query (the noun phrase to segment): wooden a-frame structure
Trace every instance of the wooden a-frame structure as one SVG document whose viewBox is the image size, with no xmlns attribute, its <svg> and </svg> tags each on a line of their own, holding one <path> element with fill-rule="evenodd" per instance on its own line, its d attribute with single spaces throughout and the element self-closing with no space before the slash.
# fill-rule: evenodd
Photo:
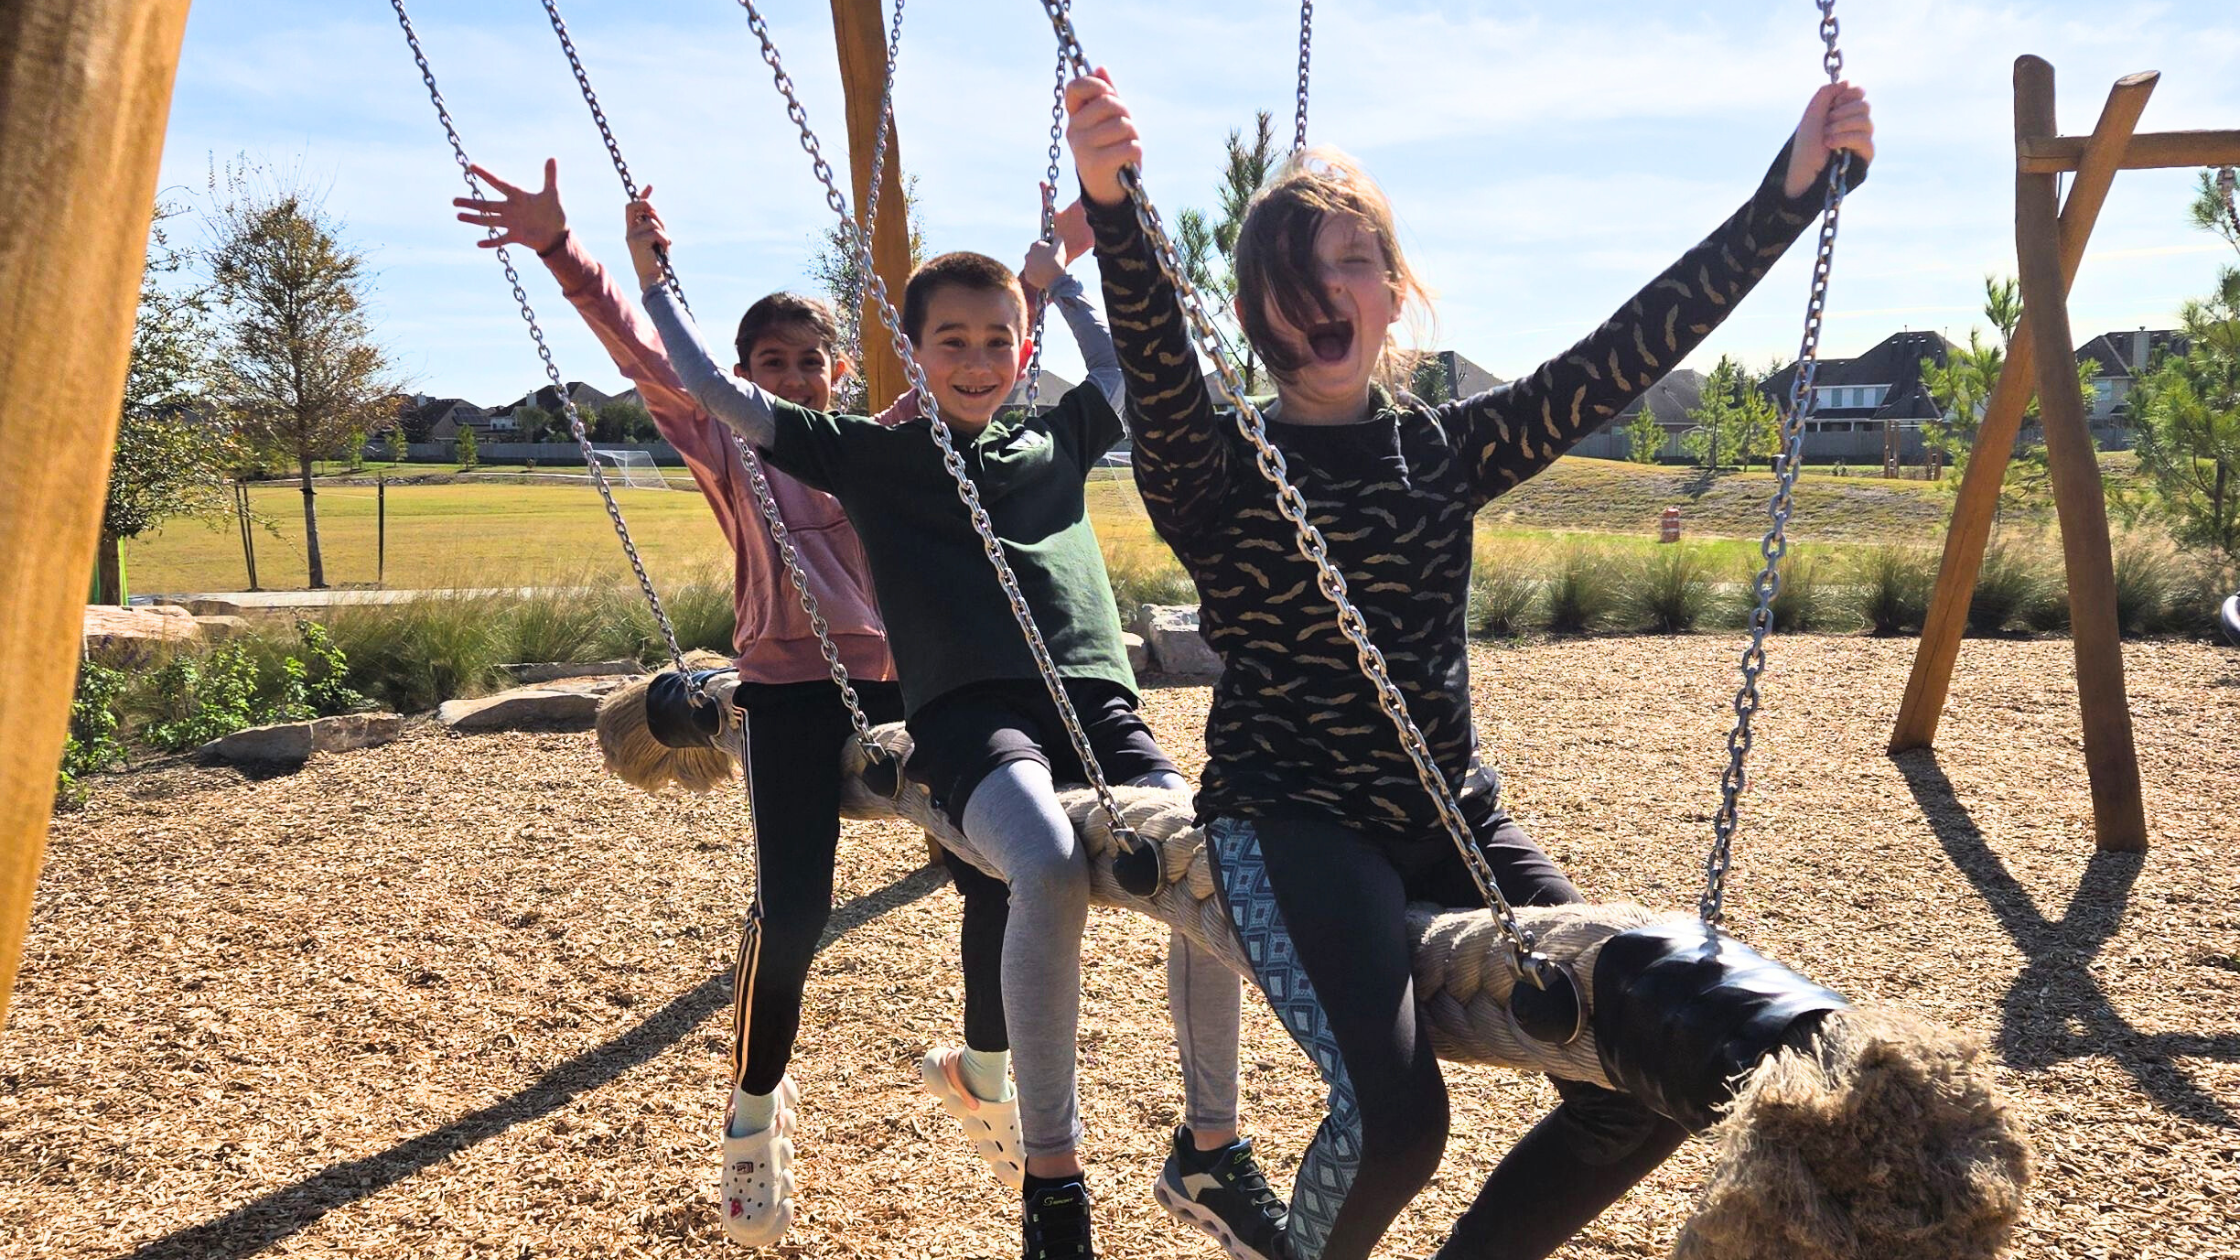
<svg viewBox="0 0 2240 1260">
<path fill-rule="evenodd" d="M 2092 793 L 2096 847 L 2109 851 L 2145 851 L 2148 838 L 2116 616 L 2113 564 L 2104 495 L 2074 364 L 2067 295 L 2115 174 L 2118 170 L 2240 164 L 2240 130 L 2135 134 L 2134 129 L 2160 74 L 2154 71 L 2118 79 L 2091 134 L 2061 137 L 2056 129 L 2054 68 L 2042 58 L 2024 55 L 2015 62 L 2016 238 L 2023 311 L 2002 373 L 1982 418 L 1947 533 L 1939 575 L 1889 747 L 1892 754 L 1932 746 L 2011 451 L 2033 392 L 2038 396 L 2066 568 L 2085 757 Z M 2074 173 L 2065 205 L 2060 204 L 2057 179 Z"/>
<path fill-rule="evenodd" d="M 173 84 L 189 0 L 11 0 L 0 8 L 0 486 L 0 694 L 0 1028 L 4 1025 L 43 852 L 80 649 L 83 597 L 92 568 L 128 360 Z M 878 0 L 830 0 L 846 99 L 854 201 L 865 203 L 886 64 L 885 34 Z M 910 269 L 908 219 L 899 173 L 899 137 L 891 137 L 874 248 L 876 268 L 897 298 Z M 903 372 L 872 313 L 866 320 L 865 376 L 872 400 L 890 399 L 903 389 Z"/>
</svg>

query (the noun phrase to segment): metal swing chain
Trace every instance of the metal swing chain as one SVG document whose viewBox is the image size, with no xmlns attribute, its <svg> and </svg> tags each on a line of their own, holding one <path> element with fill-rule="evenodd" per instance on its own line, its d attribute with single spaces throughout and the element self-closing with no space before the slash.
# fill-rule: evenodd
<svg viewBox="0 0 2240 1260">
<path fill-rule="evenodd" d="M 1759 682 L 1766 663 L 1765 641 L 1771 629 L 1773 603 L 1781 584 L 1780 563 L 1787 551 L 1786 527 L 1791 513 L 1795 482 L 1802 462 L 1804 429 L 1819 405 L 1814 387 L 1818 352 L 1840 210 L 1852 157 L 1847 150 L 1836 161 L 1825 194 L 1797 371 L 1782 425 L 1782 448 L 1777 467 L 1777 488 L 1768 508 L 1772 523 L 1759 548 L 1764 562 L 1754 581 L 1755 604 L 1749 621 L 1750 638 L 1740 660 L 1742 682 L 1731 705 L 1737 720 L 1727 739 L 1728 760 L 1721 779 L 1721 801 L 1713 821 L 1714 839 L 1705 863 L 1706 883 L 1699 901 L 1699 917 L 1709 926 L 1720 922 L 1738 817 L 1739 799 L 1747 784 L 1746 759 L 1754 740 L 1751 723 L 1761 704 Z M 1839 27 L 1833 12 L 1835 0 L 1814 0 L 1821 13 L 1819 32 L 1824 44 L 1823 65 L 1832 84 L 1840 79 L 1844 58 L 1838 46 Z"/>
<path fill-rule="evenodd" d="M 685 666 L 684 655 L 671 622 L 648 575 L 611 488 L 597 458 L 580 413 L 569 396 L 540 325 L 529 302 L 521 279 L 504 245 L 495 250 L 549 380 L 561 404 L 571 430 L 653 616 L 672 661 L 687 681 L 688 691 L 696 704 L 705 697 Z M 402 0 L 390 0 L 470 194 L 479 200 L 484 194 L 438 86 Z M 489 235 L 499 235 L 494 227 Z"/>
<path fill-rule="evenodd" d="M 1310 70 L 1312 39 L 1313 0 L 1301 0 L 1300 29 L 1296 95 L 1294 152 L 1303 151 L 1307 146 Z"/>
<path fill-rule="evenodd" d="M 1070 65 L 1061 48 L 1054 73 L 1052 113 L 1047 157 L 1046 184 L 1050 192 L 1041 208 L 1041 240 L 1056 242 L 1056 212 L 1064 127 L 1064 90 L 1069 78 Z M 1044 330 L 1052 300 L 1046 292 L 1038 294 L 1032 329 L 1032 349 L 1024 398 L 1025 408 L 1031 415 L 1038 401 L 1044 346 Z M 1071 0 L 1061 0 L 1062 7 L 1070 11 Z"/>
<path fill-rule="evenodd" d="M 1345 576 L 1329 558 L 1326 539 L 1311 521 L 1305 500 L 1288 480 L 1285 459 L 1267 436 L 1261 413 L 1248 396 L 1231 347 L 1185 274 L 1177 252 L 1134 167 L 1124 167 L 1120 176 L 1158 266 L 1172 285 L 1198 348 L 1214 363 L 1221 390 L 1237 408 L 1237 428 L 1253 446 L 1259 473 L 1276 488 L 1279 513 L 1292 524 L 1299 553 L 1316 566 L 1318 587 L 1335 607 L 1338 627 L 1355 651 L 1363 676 L 1374 685 L 1380 707 L 1391 722 L 1445 828 L 1509 944 L 1512 964 L 1519 976 L 1537 988 L 1545 989 L 1557 965 L 1537 952 L 1535 936 L 1518 922 L 1482 853 L 1471 838 L 1471 830 L 1422 733 L 1409 716 L 1404 695 L 1391 678 L 1384 657 L 1372 641 L 1366 621 L 1349 599 Z M 1088 74 L 1088 62 L 1058 0 L 1042 1 L 1075 72 Z"/>
<path fill-rule="evenodd" d="M 1053 659 L 948 426 L 941 417 L 924 370 L 915 357 L 885 283 L 873 265 L 869 240 L 858 233 L 828 162 L 754 0 L 739 0 L 781 95 L 830 208 L 840 218 L 844 234 L 851 239 L 897 357 L 901 360 L 939 450 L 1041 675 L 1123 853 L 1136 851 L 1141 843 L 1133 829 L 1127 825 L 1069 696 L 1065 692 Z"/>
<path fill-rule="evenodd" d="M 868 758 L 875 762 L 885 759 L 887 751 L 871 739 L 871 725 L 830 632 L 829 624 L 812 592 L 758 455 L 739 435 L 724 426 L 744 465 L 755 502 L 765 522 L 789 580 L 808 619 L 826 665 Z M 543 0 L 544 8 L 567 57 L 584 100 L 596 124 L 627 198 L 638 200 L 638 189 L 554 0 Z M 665 284 L 688 313 L 691 309 L 665 249 L 657 251 Z M 897 0 L 897 29 L 901 2 Z M 882 157 L 885 136 L 881 134 Z"/>
</svg>

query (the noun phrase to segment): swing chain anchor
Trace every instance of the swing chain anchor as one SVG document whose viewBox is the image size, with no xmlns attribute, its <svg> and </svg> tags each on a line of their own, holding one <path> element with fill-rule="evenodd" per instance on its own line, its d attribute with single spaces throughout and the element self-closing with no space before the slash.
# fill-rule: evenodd
<svg viewBox="0 0 2240 1260">
<path fill-rule="evenodd" d="M 1041 239 L 1049 243 L 1056 240 L 1056 206 L 1064 130 L 1064 93 L 1070 66 L 1061 48 L 1055 66 L 1046 174 L 1047 193 L 1041 208 Z M 1032 351 L 1024 397 L 1024 407 L 1031 414 L 1037 404 L 1044 349 L 1044 330 L 1051 300 L 1046 292 L 1037 295 L 1032 332 Z M 1064 7 L 1070 11 L 1071 0 L 1061 0 Z"/>
<path fill-rule="evenodd" d="M 494 249 L 548 379 L 564 411 L 570 430 L 585 460 L 592 481 L 601 498 L 675 667 L 685 678 L 688 694 L 696 708 L 706 700 L 702 684 L 687 668 L 679 641 L 631 536 L 618 503 L 597 458 L 580 412 L 569 394 L 507 248 L 501 245 Z M 480 199 L 483 192 L 402 0 L 390 1 L 471 196 Z M 495 227 L 488 230 L 491 239 L 499 235 Z"/>
<path fill-rule="evenodd" d="M 1303 151 L 1307 146 L 1310 71 L 1312 40 L 1313 0 L 1302 0 L 1300 11 L 1300 30 L 1296 92 L 1294 152 Z"/>
<path fill-rule="evenodd" d="M 1139 897 L 1156 893 L 1162 872 L 1158 853 L 1129 826 L 1095 755 L 1079 717 L 1062 684 L 1057 668 L 967 467 L 902 327 L 885 281 L 874 266 L 870 240 L 859 231 L 790 78 L 754 0 L 739 0 L 799 137 L 800 144 L 824 190 L 827 205 L 841 220 L 843 239 L 852 246 L 894 350 L 904 368 L 951 478 L 1059 715 L 1122 853 L 1114 868 L 1124 890 Z"/>
<path fill-rule="evenodd" d="M 809 591 L 806 576 L 758 456 L 742 438 L 730 435 L 748 474 L 751 492 L 770 532 L 781 561 L 819 645 L 820 650 L 871 768 L 886 767 L 899 779 L 899 769 L 888 750 L 871 739 L 871 727 L 815 596 Z M 542 0 L 551 25 L 560 42 L 582 96 L 596 124 L 627 199 L 638 200 L 639 191 L 555 0 Z M 686 311 L 691 309 L 665 248 L 656 251 L 666 285 Z M 696 709 L 706 698 L 699 685 L 688 685 L 688 698 Z M 897 0 L 896 31 L 898 36 L 902 0 Z M 880 137 L 882 160 L 886 135 L 883 128 Z M 892 58 L 890 53 L 889 87 L 892 81 Z"/>
<path fill-rule="evenodd" d="M 1739 799 L 1747 784 L 1746 760 L 1754 740 L 1752 721 L 1761 705 L 1759 682 L 1767 661 L 1765 642 L 1772 628 L 1772 606 L 1782 582 L 1780 564 L 1787 551 L 1786 527 L 1791 514 L 1807 424 L 1817 411 L 1816 375 L 1821 334 L 1841 206 L 1852 160 L 1848 151 L 1839 156 L 1825 192 L 1798 364 L 1782 423 L 1782 448 L 1776 464 L 1777 486 L 1768 508 L 1772 525 L 1760 544 L 1763 563 L 1753 582 L 1755 601 L 1749 620 L 1749 641 L 1739 661 L 1742 681 L 1731 705 L 1736 721 L 1727 738 L 1727 764 L 1721 778 L 1721 800 L 1713 820 L 1714 840 L 1705 862 L 1705 888 L 1699 899 L 1699 918 L 1714 928 L 1722 917 L 1726 878 L 1731 868 L 1733 842 L 1738 823 Z M 1831 83 L 1840 79 L 1843 66 L 1833 0 L 1815 0 L 1822 16 L 1819 28 L 1825 48 L 1822 62 Z"/>
<path fill-rule="evenodd" d="M 1404 695 L 1391 678 L 1385 659 L 1370 637 L 1365 619 L 1349 598 L 1345 576 L 1329 558 L 1326 539 L 1312 522 L 1304 498 L 1289 481 L 1284 457 L 1267 436 L 1264 421 L 1235 366 L 1235 354 L 1184 271 L 1177 252 L 1133 165 L 1121 169 L 1120 180 L 1158 265 L 1174 289 L 1199 350 L 1213 362 L 1220 388 L 1237 409 L 1236 426 L 1253 448 L 1259 473 L 1276 489 L 1278 512 L 1292 524 L 1299 553 L 1316 566 L 1318 589 L 1333 603 L 1338 628 L 1354 649 L 1363 675 L 1370 683 L 1456 849 L 1507 941 L 1512 970 L 1525 983 L 1512 991 L 1546 993 L 1559 1004 L 1567 992 L 1570 1006 L 1579 1008 L 1577 985 L 1561 966 L 1539 954 L 1534 935 L 1520 924 L 1506 899 L 1422 733 L 1408 714 Z M 1088 63 L 1060 0 L 1041 0 L 1075 73 L 1087 75 Z M 1542 1028 L 1555 1021 L 1535 1020 Z"/>
</svg>

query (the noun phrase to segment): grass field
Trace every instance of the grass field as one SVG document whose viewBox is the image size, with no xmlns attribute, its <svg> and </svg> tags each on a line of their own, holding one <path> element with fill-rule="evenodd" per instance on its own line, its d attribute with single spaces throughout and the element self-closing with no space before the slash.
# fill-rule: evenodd
<svg viewBox="0 0 2240 1260">
<path fill-rule="evenodd" d="M 452 586 L 520 586 L 627 573 L 623 556 L 596 495 L 584 484 L 518 481 L 498 472 L 473 480 L 390 484 L 385 586 L 406 590 Z M 1708 482 L 1696 471 L 1569 458 L 1488 508 L 1481 518 L 1479 547 L 1542 547 L 1576 535 L 1605 545 L 1653 547 L 1658 515 L 1666 505 L 1681 505 L 1688 538 L 1732 540 L 1713 549 L 1714 562 L 1741 567 L 1755 551 L 1773 484 L 1766 472 L 1728 473 Z M 1941 536 L 1951 495 L 1935 483 L 1807 475 L 1800 486 L 1791 530 L 1808 552 L 1890 542 L 1931 544 Z M 248 580 L 237 530 L 181 522 L 125 546 L 129 586 L 138 595 L 243 589 Z M 673 493 L 617 489 L 634 538 L 654 575 L 723 562 L 725 544 L 700 496 L 686 488 Z M 1126 474 L 1101 471 L 1089 485 L 1090 509 L 1117 578 L 1154 585 L 1178 576 Z M 376 580 L 375 487 L 337 482 L 322 486 L 317 501 L 329 585 L 372 585 Z M 300 494 L 286 483 L 253 486 L 252 505 L 272 526 L 256 538 L 260 582 L 267 590 L 301 587 L 307 579 Z"/>
</svg>

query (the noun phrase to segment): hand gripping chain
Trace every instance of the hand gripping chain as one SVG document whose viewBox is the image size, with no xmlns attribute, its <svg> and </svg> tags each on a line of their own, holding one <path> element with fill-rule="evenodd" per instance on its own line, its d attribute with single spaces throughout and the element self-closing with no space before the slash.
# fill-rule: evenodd
<svg viewBox="0 0 2240 1260">
<path fill-rule="evenodd" d="M 687 670 L 672 622 L 663 607 L 631 537 L 621 511 L 595 453 L 581 415 L 569 395 L 506 247 L 500 246 L 495 250 L 548 378 L 559 399 L 570 428 L 660 632 L 674 665 L 687 678 L 695 704 L 702 699 L 700 687 Z M 390 0 L 471 196 L 480 198 L 484 195 L 438 87 L 402 0 Z"/>
<path fill-rule="evenodd" d="M 864 740 L 867 751 L 877 747 L 869 738 L 871 727 L 814 593 L 809 590 L 807 579 L 757 453 L 742 438 L 726 429 L 742 460 L 754 498 L 769 531 L 790 582 L 809 621 L 824 660 L 858 736 Z M 581 93 L 599 131 L 627 199 L 635 201 L 639 192 L 555 1 L 542 0 L 550 23 L 562 46 Z M 658 253 L 665 284 L 687 311 L 691 309 L 665 249 Z M 697 699 L 698 685 L 691 671 L 686 671 L 687 683 Z M 882 124 L 878 157 L 884 158 L 886 133 Z M 885 763 L 884 748 L 871 755 L 874 762 Z M 896 29 L 899 34 L 901 3 L 897 0 Z M 893 61 L 890 53 L 888 82 L 891 91 Z M 878 186 L 874 175 L 874 198 Z"/>
<path fill-rule="evenodd" d="M 902 363 L 958 492 L 1080 761 L 1124 851 L 1117 870 L 1125 890 L 1141 896 L 1156 891 L 1160 875 L 1157 848 L 1143 843 L 1127 825 L 1062 682 L 1046 644 L 946 422 L 941 417 L 924 372 L 901 329 L 901 320 L 889 297 L 886 284 L 873 265 L 870 243 L 857 229 L 833 173 L 754 0 L 739 0 L 794 125 L 830 208 L 841 220 L 843 236 L 852 244 L 896 354 Z"/>
<path fill-rule="evenodd" d="M 1754 580 L 1755 605 L 1749 621 L 1749 642 L 1741 657 L 1742 683 L 1731 705 L 1737 720 L 1727 739 L 1728 760 L 1721 782 L 1721 801 L 1714 819 L 1714 840 L 1705 864 L 1706 883 L 1697 908 L 1704 923 L 1716 926 L 1722 915 L 1726 876 L 1731 866 L 1739 798 L 1747 783 L 1746 758 L 1753 740 L 1751 722 L 1760 705 L 1759 681 L 1766 662 L 1765 641 L 1771 629 L 1772 605 L 1781 583 L 1780 563 L 1787 550 L 1786 530 L 1808 422 L 1817 411 L 1815 381 L 1820 337 L 1843 193 L 1852 155 L 1841 154 L 1826 190 L 1797 369 L 1782 427 L 1782 448 L 1777 467 L 1777 489 L 1768 507 L 1772 523 L 1759 548 L 1765 563 Z M 1821 12 L 1820 32 L 1824 45 L 1823 65 L 1831 83 L 1840 78 L 1844 60 L 1837 43 L 1839 27 L 1833 12 L 1835 0 L 1814 0 Z"/>
<path fill-rule="evenodd" d="M 1120 176 L 1159 267 L 1174 288 L 1198 347 L 1214 363 L 1221 390 L 1237 408 L 1237 427 L 1254 448 L 1259 473 L 1276 488 L 1279 512 L 1293 525 L 1298 552 L 1316 566 L 1318 587 L 1335 607 L 1338 627 L 1355 651 L 1363 676 L 1368 680 L 1465 865 L 1501 929 L 1515 971 L 1526 983 L 1516 993 L 1545 995 L 1540 999 L 1523 998 L 1515 1010 L 1521 1024 L 1543 1021 L 1533 1035 L 1545 1040 L 1567 1041 L 1576 1036 L 1583 1015 L 1574 980 L 1537 948 L 1533 935 L 1520 925 L 1475 842 L 1452 789 L 1438 768 L 1425 739 L 1407 711 L 1404 695 L 1391 679 L 1382 654 L 1370 639 L 1366 621 L 1350 600 L 1344 575 L 1329 558 L 1323 534 L 1309 520 L 1306 502 L 1288 480 L 1283 456 L 1268 439 L 1260 412 L 1248 397 L 1231 348 L 1193 287 L 1134 167 L 1125 167 Z M 1041 0 L 1075 73 L 1088 74 L 1088 63 L 1060 0 Z M 1524 1003 L 1554 1007 L 1553 1018 L 1526 1013 Z"/>
</svg>

